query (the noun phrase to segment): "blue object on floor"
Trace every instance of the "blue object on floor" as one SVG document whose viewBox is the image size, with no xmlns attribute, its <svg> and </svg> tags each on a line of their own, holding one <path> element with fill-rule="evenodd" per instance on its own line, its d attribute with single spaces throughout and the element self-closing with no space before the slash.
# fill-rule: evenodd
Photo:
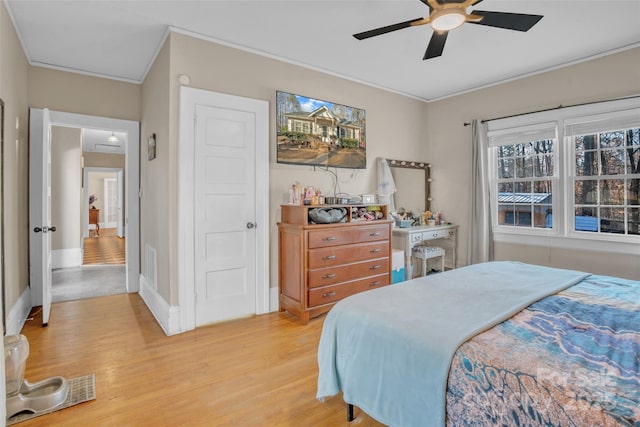
<svg viewBox="0 0 640 427">
<path fill-rule="evenodd" d="M 392 270 L 392 284 L 394 284 L 405 281 L 405 269 L 404 267 L 399 270 Z"/>
</svg>

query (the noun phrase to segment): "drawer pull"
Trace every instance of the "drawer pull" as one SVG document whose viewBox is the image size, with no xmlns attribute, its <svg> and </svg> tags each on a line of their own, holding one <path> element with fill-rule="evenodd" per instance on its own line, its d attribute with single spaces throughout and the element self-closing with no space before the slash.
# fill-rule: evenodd
<svg viewBox="0 0 640 427">
<path fill-rule="evenodd" d="M 382 233 L 378 232 L 372 232 L 374 233 L 370 233 L 370 235 L 371 237 L 378 236 Z"/>
<path fill-rule="evenodd" d="M 322 297 L 330 297 L 336 295 L 336 292 L 334 291 L 329 291 L 331 292 L 322 293 Z"/>
<path fill-rule="evenodd" d="M 378 285 L 382 282 L 378 281 L 375 281 L 369 284 L 369 286 L 372 286 L 370 287 Z"/>
<path fill-rule="evenodd" d="M 336 256 L 334 255 L 330 255 L 328 256 L 323 256 L 322 260 L 331 260 L 336 258 Z"/>
<path fill-rule="evenodd" d="M 374 265 L 369 268 L 372 270 L 373 270 L 381 268 L 381 265 Z"/>
<path fill-rule="evenodd" d="M 336 240 L 336 237 L 332 236 L 327 237 L 323 238 L 323 241 L 332 241 Z"/>
<path fill-rule="evenodd" d="M 436 234 L 435 232 L 433 235 L 434 238 L 437 238 L 438 236 L 437 232 Z"/>
<path fill-rule="evenodd" d="M 322 276 L 322 278 L 327 279 L 333 278 L 337 275 L 334 273 L 330 273 L 332 274 L 326 274 Z"/>
<path fill-rule="evenodd" d="M 374 248 L 376 249 L 372 249 L 371 248 L 370 253 L 376 253 L 381 252 L 381 249 L 379 248 Z"/>
</svg>

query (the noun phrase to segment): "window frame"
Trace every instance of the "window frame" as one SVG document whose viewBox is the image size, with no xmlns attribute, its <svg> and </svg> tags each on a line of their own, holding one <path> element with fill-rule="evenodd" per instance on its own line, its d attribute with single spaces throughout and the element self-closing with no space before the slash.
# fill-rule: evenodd
<svg viewBox="0 0 640 427">
<path fill-rule="evenodd" d="M 557 247 L 640 254 L 640 235 L 622 235 L 614 233 L 591 232 L 575 230 L 575 207 L 574 180 L 576 176 L 576 151 L 570 140 L 566 126 L 587 121 L 605 120 L 619 116 L 631 116 L 640 118 L 640 96 L 613 101 L 608 101 L 550 110 L 489 121 L 487 125 L 489 139 L 510 134 L 516 134 L 523 130 L 539 128 L 554 123 L 557 135 L 554 145 L 554 169 L 552 179 L 552 198 L 553 228 L 522 227 L 498 224 L 498 202 L 497 198 L 498 178 L 496 145 L 490 143 L 488 150 L 488 178 L 490 186 L 491 218 L 494 241 Z M 600 175 L 593 179 L 603 179 Z"/>
</svg>

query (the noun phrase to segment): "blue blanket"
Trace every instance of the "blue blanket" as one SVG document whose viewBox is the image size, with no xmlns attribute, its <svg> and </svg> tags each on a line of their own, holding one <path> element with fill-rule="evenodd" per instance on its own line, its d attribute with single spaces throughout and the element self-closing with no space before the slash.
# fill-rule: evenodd
<svg viewBox="0 0 640 427">
<path fill-rule="evenodd" d="M 321 399 L 342 392 L 344 400 L 359 407 L 375 419 L 388 425 L 404 427 L 445 424 L 445 401 L 448 371 L 453 354 L 462 343 L 477 334 L 505 320 L 532 303 L 577 283 L 588 275 L 584 273 L 510 262 L 493 262 L 466 267 L 351 296 L 335 305 L 325 319 L 318 352 L 319 373 L 317 397 Z"/>
</svg>

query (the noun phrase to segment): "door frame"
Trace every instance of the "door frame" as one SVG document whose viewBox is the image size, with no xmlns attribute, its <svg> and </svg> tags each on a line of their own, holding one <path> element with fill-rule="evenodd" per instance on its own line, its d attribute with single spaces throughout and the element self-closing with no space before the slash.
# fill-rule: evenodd
<svg viewBox="0 0 640 427">
<path fill-rule="evenodd" d="M 89 205 L 88 200 L 89 196 L 88 181 L 88 177 L 89 173 L 100 173 L 98 172 L 112 173 L 117 175 L 124 170 L 122 168 L 100 167 L 83 167 L 83 203 L 82 207 L 83 211 L 82 217 L 83 225 L 82 224 L 83 230 L 82 235 L 83 239 L 89 237 L 88 227 L 89 225 Z M 123 219 L 119 217 L 118 221 L 119 223 L 123 221 Z"/>
<path fill-rule="evenodd" d="M 126 239 L 125 243 L 126 257 L 126 292 L 138 292 L 140 288 L 139 282 L 140 270 L 140 217 L 139 188 L 140 126 L 139 122 L 127 120 L 56 111 L 50 110 L 50 126 L 56 126 L 82 128 L 91 128 L 122 132 L 126 133 L 126 145 L 125 176 L 127 177 L 125 185 L 125 209 L 124 218 Z M 43 273 L 38 271 L 31 264 L 30 273 L 31 300 L 32 306 L 42 305 L 42 292 L 41 281 L 37 277 Z M 33 142 L 42 138 L 41 133 L 31 133 L 29 137 L 30 150 L 42 146 Z M 37 195 L 30 194 L 30 201 Z"/>
<path fill-rule="evenodd" d="M 255 275 L 256 293 L 255 313 L 260 314 L 269 312 L 270 283 L 269 278 L 269 112 L 267 101 L 225 94 L 182 86 L 180 90 L 178 174 L 178 250 L 177 255 L 178 291 L 181 331 L 196 329 L 195 262 L 195 231 L 194 212 L 195 198 L 194 194 L 195 182 L 195 135 L 196 105 L 211 106 L 226 109 L 236 109 L 242 111 L 250 106 L 259 111 L 256 115 L 256 144 L 255 148 L 256 164 L 255 186 L 256 196 L 256 271 Z"/>
</svg>

